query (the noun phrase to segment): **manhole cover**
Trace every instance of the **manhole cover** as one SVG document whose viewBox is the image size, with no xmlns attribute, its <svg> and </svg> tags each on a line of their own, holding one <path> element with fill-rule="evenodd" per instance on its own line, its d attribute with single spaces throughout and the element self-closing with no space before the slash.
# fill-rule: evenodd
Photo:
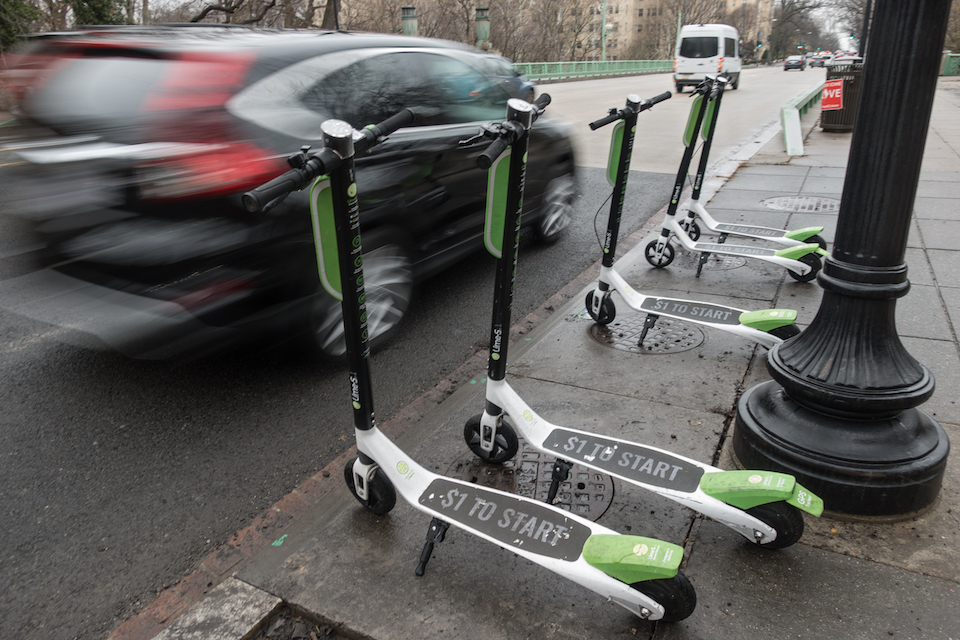
<svg viewBox="0 0 960 640">
<path fill-rule="evenodd" d="M 546 500 L 551 483 L 554 456 L 543 454 L 521 439 L 519 452 L 514 458 L 501 465 L 488 464 L 471 454 L 454 462 L 448 469 L 446 475 L 484 486 L 516 494 L 542 502 Z M 571 469 L 567 480 L 561 483 L 556 499 L 557 506 L 592 521 L 598 520 L 611 505 L 614 493 L 612 477 L 576 464 Z"/>
<path fill-rule="evenodd" d="M 601 344 L 616 349 L 639 354 L 671 354 L 691 350 L 704 342 L 704 333 L 695 325 L 671 318 L 660 317 L 654 326 L 647 331 L 643 344 L 638 345 L 648 315 L 642 314 L 627 314 L 604 326 L 593 324 L 589 329 L 591 336 Z"/>
<path fill-rule="evenodd" d="M 710 253 L 707 259 L 703 266 L 703 270 L 729 270 L 744 266 L 747 262 L 745 258 L 739 256 L 723 255 Z M 675 259 L 675 263 L 679 268 L 683 268 L 696 270 L 700 260 L 701 253 L 697 252 L 690 252 L 683 250 L 679 250 Z"/>
<path fill-rule="evenodd" d="M 835 198 L 823 197 L 795 196 L 781 196 L 762 200 L 761 204 L 771 209 L 781 211 L 814 213 L 817 212 L 837 212 L 841 202 Z"/>
</svg>

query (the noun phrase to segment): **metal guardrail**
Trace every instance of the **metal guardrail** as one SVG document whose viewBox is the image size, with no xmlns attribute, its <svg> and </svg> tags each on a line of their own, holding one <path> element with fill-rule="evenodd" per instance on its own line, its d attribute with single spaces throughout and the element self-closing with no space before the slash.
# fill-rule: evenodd
<svg viewBox="0 0 960 640">
<path fill-rule="evenodd" d="M 515 68 L 528 79 L 535 82 L 540 81 L 626 75 L 634 75 L 671 72 L 674 65 L 671 60 L 630 60 L 628 61 L 608 61 L 550 62 L 514 63 Z"/>
<path fill-rule="evenodd" d="M 821 83 L 796 97 L 781 108 L 781 118 L 786 154 L 791 155 L 804 155 L 803 136 L 801 125 L 801 116 L 821 100 L 824 84 Z"/>
<path fill-rule="evenodd" d="M 946 54 L 945 56 L 942 74 L 944 76 L 960 75 L 960 54 Z"/>
</svg>

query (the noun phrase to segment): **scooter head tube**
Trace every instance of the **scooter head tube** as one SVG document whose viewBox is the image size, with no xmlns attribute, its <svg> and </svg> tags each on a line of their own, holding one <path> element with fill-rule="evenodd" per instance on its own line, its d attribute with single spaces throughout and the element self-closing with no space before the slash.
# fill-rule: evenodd
<svg viewBox="0 0 960 640">
<path fill-rule="evenodd" d="M 591 565 L 624 583 L 631 584 L 647 580 L 670 578 L 676 575 L 683 556 L 683 550 L 680 546 L 658 540 L 638 536 L 597 534 L 590 537 L 583 548 L 584 559 Z"/>
<path fill-rule="evenodd" d="M 735 507 L 746 510 L 756 506 L 773 502 L 783 501 L 817 517 L 823 513 L 823 500 L 797 482 L 793 476 L 777 472 L 748 470 L 741 471 L 725 471 L 704 474 L 700 482 L 700 488 L 705 493 Z"/>
</svg>

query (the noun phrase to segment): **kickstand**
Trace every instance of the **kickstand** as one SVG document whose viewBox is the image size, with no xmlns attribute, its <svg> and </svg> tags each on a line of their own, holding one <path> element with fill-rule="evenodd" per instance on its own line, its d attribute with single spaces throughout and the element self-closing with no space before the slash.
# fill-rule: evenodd
<svg viewBox="0 0 960 640">
<path fill-rule="evenodd" d="M 435 544 L 443 541 L 447 530 L 449 528 L 449 524 L 435 517 L 431 521 L 426 537 L 426 541 L 422 550 L 419 562 L 415 572 L 416 576 L 424 576 L 426 565 L 430 558 Z"/>
<path fill-rule="evenodd" d="M 569 477 L 569 473 L 574 463 L 558 458 L 554 463 L 552 473 L 551 483 L 545 503 L 553 505 L 561 483 Z"/>
<path fill-rule="evenodd" d="M 652 314 L 648 314 L 645 319 L 645 323 L 638 342 L 638 347 L 642 348 L 645 338 L 649 330 L 654 327 L 660 316 Z"/>
<path fill-rule="evenodd" d="M 701 274 L 702 269 L 704 265 L 707 261 L 710 255 L 707 251 L 700 254 L 697 268 L 696 277 L 699 278 Z"/>
</svg>

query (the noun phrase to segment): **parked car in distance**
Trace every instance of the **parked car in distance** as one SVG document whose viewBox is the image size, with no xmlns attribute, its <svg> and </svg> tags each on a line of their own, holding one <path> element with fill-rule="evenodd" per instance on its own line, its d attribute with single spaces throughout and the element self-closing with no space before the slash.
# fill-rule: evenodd
<svg viewBox="0 0 960 640">
<path fill-rule="evenodd" d="M 801 71 L 805 69 L 805 62 L 802 56 L 798 55 L 794 55 L 786 58 L 784 62 L 784 70 L 797 69 L 801 70 Z"/>
<path fill-rule="evenodd" d="M 44 246 L 44 260 L 77 307 L 100 310 L 83 325 L 71 325 L 129 356 L 150 359 L 193 356 L 248 339 L 301 337 L 324 358 L 338 359 L 345 353 L 340 305 L 320 288 L 306 190 L 294 193 L 264 214 L 246 212 L 239 196 L 288 169 L 285 159 L 305 145 L 320 146 L 320 123 L 335 117 L 358 128 L 380 121 L 406 107 L 427 107 L 429 116 L 414 126 L 401 129 L 357 161 L 369 327 L 373 348 L 393 334 L 407 311 L 414 285 L 481 249 L 487 178 L 475 163 L 486 143 L 460 144 L 478 134 L 483 123 L 504 120 L 507 100 L 527 90 L 492 73 L 488 54 L 452 42 L 389 35 L 314 31 L 282 31 L 226 25 L 93 28 L 38 37 L 18 54 L 7 80 L 18 101 L 18 115 L 35 146 L 21 149 L 26 189 L 34 194 L 13 208 L 31 222 Z M 531 130 L 523 223 L 547 243 L 558 239 L 569 222 L 576 188 L 573 150 L 566 126 L 550 120 L 548 112 Z"/>
<path fill-rule="evenodd" d="M 730 78 L 730 89 L 738 89 L 742 63 L 738 32 L 733 26 L 722 24 L 693 24 L 682 26 L 679 32 L 675 52 L 673 68 L 673 79 L 678 94 L 687 86 L 696 87 L 708 76 L 725 75 Z"/>
<path fill-rule="evenodd" d="M 833 56 L 830 54 L 821 54 L 812 58 L 810 62 L 810 67 L 825 67 L 826 64 L 833 60 Z"/>
</svg>

